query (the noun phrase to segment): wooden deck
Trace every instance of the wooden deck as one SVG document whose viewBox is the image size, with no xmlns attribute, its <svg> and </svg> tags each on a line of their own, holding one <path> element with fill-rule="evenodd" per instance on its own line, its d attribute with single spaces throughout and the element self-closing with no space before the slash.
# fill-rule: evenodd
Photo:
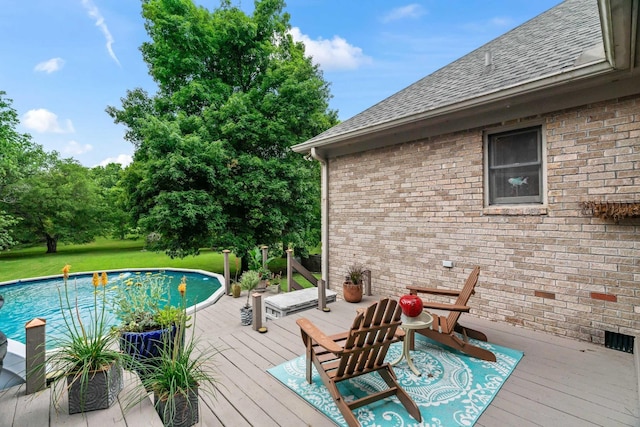
<svg viewBox="0 0 640 427">
<path fill-rule="evenodd" d="M 477 422 L 476 426 L 640 426 L 640 407 L 633 355 L 598 346 L 526 330 L 508 325 L 476 319 L 464 314 L 461 322 L 486 332 L 491 342 L 524 351 L 525 355 L 494 400 Z M 196 318 L 197 335 L 203 343 L 211 344 L 221 352 L 214 356 L 219 381 L 215 398 L 201 400 L 199 426 L 331 426 L 332 422 L 269 375 L 265 370 L 303 353 L 303 347 L 295 320 L 306 316 L 328 333 L 344 331 L 353 319 L 357 307 L 375 301 L 375 297 L 366 297 L 361 304 L 351 304 L 341 301 L 329 304 L 330 313 L 314 309 L 265 323 L 269 332 L 261 334 L 248 327 L 240 325 L 239 308 L 247 299 L 224 296 L 216 304 L 198 312 Z M 47 390 L 33 397 L 24 395 L 23 389 L 16 387 L 0 394 L 0 426 L 123 426 L 160 425 L 149 400 L 145 401 L 122 415 L 124 403 L 115 405 L 108 410 L 70 416 L 62 408 L 58 414 L 49 406 L 50 397 Z M 129 377 L 130 384 L 137 377 Z"/>
</svg>

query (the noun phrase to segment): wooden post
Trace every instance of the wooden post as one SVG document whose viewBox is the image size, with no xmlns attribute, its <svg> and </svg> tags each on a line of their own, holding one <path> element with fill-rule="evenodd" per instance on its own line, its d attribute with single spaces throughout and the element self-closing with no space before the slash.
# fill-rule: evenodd
<svg viewBox="0 0 640 427">
<path fill-rule="evenodd" d="M 261 246 L 262 256 L 262 266 L 263 268 L 267 268 L 268 250 L 268 246 L 264 245 L 265 246 Z"/>
<path fill-rule="evenodd" d="M 252 313 L 253 317 L 252 322 L 252 326 L 253 330 L 257 331 L 262 328 L 262 293 L 254 292 L 252 295 L 252 305 L 253 309 Z"/>
<path fill-rule="evenodd" d="M 363 273 L 363 281 L 365 289 L 365 295 L 370 296 L 372 295 L 371 288 L 371 271 L 366 269 Z"/>
<path fill-rule="evenodd" d="M 230 273 L 229 256 L 230 250 L 223 250 L 224 260 L 224 273 L 225 287 L 225 291 L 226 295 L 230 295 L 231 294 L 230 283 Z"/>
<path fill-rule="evenodd" d="M 317 284 L 318 292 L 318 309 L 321 310 L 326 311 L 326 288 L 324 280 L 320 279 L 319 279 Z"/>
<path fill-rule="evenodd" d="M 31 394 L 44 389 L 46 385 L 45 342 L 45 333 L 46 319 L 36 318 L 25 324 L 26 342 L 26 364 L 25 368 L 26 376 L 26 394 Z"/>
<path fill-rule="evenodd" d="M 292 249 L 288 249 L 286 250 L 287 254 L 287 292 L 291 292 L 292 287 L 293 275 L 293 268 L 292 263 L 293 251 Z"/>
</svg>

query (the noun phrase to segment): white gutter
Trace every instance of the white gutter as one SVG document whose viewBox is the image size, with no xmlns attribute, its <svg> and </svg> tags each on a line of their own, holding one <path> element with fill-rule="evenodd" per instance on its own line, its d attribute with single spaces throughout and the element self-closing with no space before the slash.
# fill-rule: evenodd
<svg viewBox="0 0 640 427">
<path fill-rule="evenodd" d="M 640 6 L 638 0 L 598 0 L 598 5 L 603 37 L 607 58 L 614 68 L 621 70 L 633 70 L 635 66 L 637 42 L 638 10 Z"/>
<path fill-rule="evenodd" d="M 321 164 L 321 258 L 321 271 L 322 279 L 325 283 L 327 288 L 329 288 L 328 273 L 329 258 L 328 249 L 329 245 L 328 238 L 329 227 L 328 220 L 329 202 L 328 193 L 328 168 L 327 159 L 321 156 L 317 151 L 315 147 L 312 147 L 310 152 L 311 156 Z"/>
<path fill-rule="evenodd" d="M 636 36 L 638 33 L 638 27 L 640 24 L 638 21 L 640 18 L 640 1 L 635 1 L 632 6 L 632 21 L 631 34 L 632 34 L 630 50 L 630 68 L 633 69 L 635 68 L 636 64 L 638 52 L 638 37 Z"/>
<path fill-rule="evenodd" d="M 598 0 L 598 4 L 601 26 L 604 46 L 606 58 L 608 62 L 615 66 L 615 61 L 614 54 L 615 50 L 611 30 L 612 27 L 610 5 L 610 0 Z"/>
</svg>

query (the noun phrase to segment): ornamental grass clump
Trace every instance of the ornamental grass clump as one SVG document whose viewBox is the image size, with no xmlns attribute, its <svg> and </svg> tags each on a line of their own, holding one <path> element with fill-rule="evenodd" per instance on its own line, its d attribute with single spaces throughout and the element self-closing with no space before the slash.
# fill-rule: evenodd
<svg viewBox="0 0 640 427">
<path fill-rule="evenodd" d="M 362 264 L 352 264 L 347 269 L 347 279 L 352 283 L 356 285 L 361 283 L 362 285 L 365 268 Z"/>
<path fill-rule="evenodd" d="M 55 382 L 53 388 L 54 402 L 58 402 L 64 390 L 70 390 L 74 387 L 79 387 L 80 412 L 84 411 L 89 382 L 98 372 L 108 370 L 113 364 L 117 364 L 120 372 L 127 356 L 117 351 L 117 336 L 111 331 L 109 317 L 106 308 L 108 278 L 105 272 L 100 275 L 94 272 L 92 280 L 94 291 L 93 307 L 89 309 L 89 313 L 82 313 L 78 305 L 77 294 L 77 281 L 72 281 L 77 296 L 72 296 L 69 287 L 69 280 L 70 265 L 65 265 L 62 270 L 63 274 L 64 290 L 58 288 L 59 300 L 65 327 L 65 334 L 54 342 L 56 349 L 47 355 L 47 366 L 53 374 L 49 377 Z M 63 381 L 56 381 L 63 378 L 67 379 L 66 387 L 59 388 Z M 113 380 L 120 382 L 118 392 L 121 387 L 121 373 Z M 71 412 L 72 403 L 70 398 L 69 403 Z"/>
<path fill-rule="evenodd" d="M 186 280 L 184 276 L 178 288 L 181 298 L 179 309 L 181 313 L 177 326 L 177 332 L 173 338 L 166 336 L 159 356 L 146 366 L 146 374 L 141 378 L 144 388 L 154 393 L 154 405 L 165 426 L 182 425 L 194 425 L 198 420 L 197 397 L 200 389 L 214 395 L 216 393 L 212 386 L 216 381 L 213 371 L 212 361 L 214 356 L 217 352 L 208 345 L 201 349 L 194 336 L 195 328 L 193 328 L 190 336 L 186 338 L 186 330 L 189 326 L 187 322 L 189 318 L 186 311 Z"/>
</svg>

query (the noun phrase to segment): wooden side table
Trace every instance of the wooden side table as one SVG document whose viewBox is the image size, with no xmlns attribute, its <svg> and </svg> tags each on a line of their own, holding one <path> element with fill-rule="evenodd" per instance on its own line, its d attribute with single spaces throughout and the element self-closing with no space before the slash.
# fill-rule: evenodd
<svg viewBox="0 0 640 427">
<path fill-rule="evenodd" d="M 390 363 L 393 366 L 399 363 L 405 357 L 408 366 L 417 376 L 421 376 L 421 372 L 415 367 L 411 358 L 410 351 L 414 338 L 415 330 L 427 328 L 431 326 L 433 319 L 429 313 L 423 311 L 419 316 L 413 318 L 407 317 L 402 313 L 402 324 L 399 326 L 406 331 L 406 334 L 403 341 L 403 347 L 402 352 L 398 358 Z"/>
</svg>

